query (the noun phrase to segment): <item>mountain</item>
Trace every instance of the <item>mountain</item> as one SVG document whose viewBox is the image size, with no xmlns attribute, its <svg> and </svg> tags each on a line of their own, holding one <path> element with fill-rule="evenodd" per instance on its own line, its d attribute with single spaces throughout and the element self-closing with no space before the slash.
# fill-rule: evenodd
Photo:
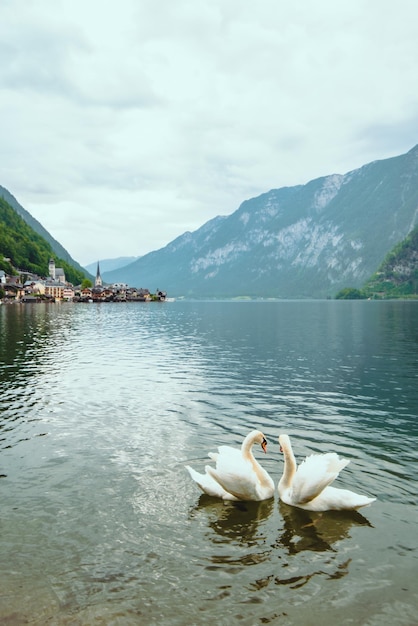
<svg viewBox="0 0 418 626">
<path fill-rule="evenodd" d="M 125 282 L 131 285 L 165 289 L 171 295 L 182 295 L 194 297 L 228 297 L 240 295 L 291 298 L 331 297 L 344 286 L 360 287 L 376 270 L 390 250 L 409 234 L 418 221 L 418 145 L 404 155 L 373 162 L 343 175 L 335 174 L 313 180 L 304 185 L 275 189 L 246 201 L 232 215 L 214 218 L 193 233 L 187 232 L 163 248 L 143 256 L 128 266 L 101 274 L 105 282 Z"/>
<path fill-rule="evenodd" d="M 21 206 L 13 195 L 4 187 L 0 186 L 0 198 L 2 197 L 22 218 L 27 224 L 49 244 L 57 257 L 63 260 L 79 272 L 82 272 L 83 276 L 86 275 L 86 270 L 78 263 L 74 260 L 61 244 L 54 239 L 42 225 Z"/>
<path fill-rule="evenodd" d="M 106 259 L 97 261 L 84 266 L 86 271 L 93 275 L 96 275 L 97 267 L 97 262 L 99 262 L 101 275 L 104 272 L 115 270 L 123 267 L 136 261 L 139 257 L 130 256 L 128 257 L 120 257 L 112 259 Z"/>
</svg>

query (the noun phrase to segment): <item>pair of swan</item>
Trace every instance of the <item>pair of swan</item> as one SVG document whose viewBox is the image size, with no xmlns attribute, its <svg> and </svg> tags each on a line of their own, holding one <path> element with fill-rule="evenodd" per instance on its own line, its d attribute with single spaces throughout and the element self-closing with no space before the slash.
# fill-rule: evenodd
<svg viewBox="0 0 418 626">
<path fill-rule="evenodd" d="M 284 471 L 278 485 L 279 498 L 288 505 L 311 511 L 344 510 L 355 510 L 371 504 L 375 499 L 343 489 L 338 489 L 330 486 L 343 468 L 348 464 L 350 460 L 340 459 L 336 453 L 329 453 L 309 456 L 297 467 L 289 436 L 282 433 L 279 438 L 280 449 L 284 456 Z M 261 431 L 253 430 L 245 437 L 240 450 L 229 446 L 220 446 L 217 453 L 209 453 L 209 457 L 216 462 L 215 467 L 207 465 L 205 474 L 199 473 L 189 466 L 185 466 L 192 478 L 206 494 L 228 500 L 250 500 L 261 501 L 273 497 L 275 490 L 273 480 L 253 456 L 252 448 L 255 443 L 259 443 L 265 453 L 267 448 L 266 438 Z"/>
</svg>

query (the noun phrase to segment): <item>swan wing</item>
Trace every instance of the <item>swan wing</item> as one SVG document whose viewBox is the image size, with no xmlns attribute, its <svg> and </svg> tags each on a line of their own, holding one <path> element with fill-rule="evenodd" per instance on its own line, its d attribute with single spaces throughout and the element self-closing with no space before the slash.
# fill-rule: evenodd
<svg viewBox="0 0 418 626">
<path fill-rule="evenodd" d="M 225 463 L 229 463 L 233 462 L 235 463 L 239 463 L 243 461 L 242 455 L 240 450 L 229 446 L 218 446 L 218 452 L 209 452 L 208 457 L 212 460 L 218 465 L 218 459 L 221 466 Z"/>
<path fill-rule="evenodd" d="M 311 455 L 304 460 L 297 469 L 292 485 L 292 499 L 294 504 L 305 504 L 317 498 L 325 488 L 333 482 L 341 470 L 348 465 L 349 460 L 344 459 L 340 459 L 336 453 L 328 453 L 321 455 Z"/>
<path fill-rule="evenodd" d="M 241 450 L 227 446 L 220 446 L 217 453 L 210 455 L 212 459 L 216 461 L 216 469 L 222 472 L 233 472 L 235 468 L 239 468 L 238 471 L 243 472 L 247 471 L 248 467 L 252 468 L 242 455 Z"/>
<path fill-rule="evenodd" d="M 223 459 L 219 456 L 217 460 L 217 464 L 216 468 L 209 466 L 205 467 L 208 473 L 227 493 L 231 494 L 240 500 L 259 500 L 260 498 L 257 489 L 259 482 L 256 475 L 251 466 L 251 464 L 246 462 L 240 456 L 240 464 L 234 463 L 227 459 Z"/>
<path fill-rule="evenodd" d="M 230 497 L 233 494 L 228 494 L 218 482 L 208 473 L 202 474 L 193 469 L 191 466 L 185 466 L 194 482 L 199 486 L 202 491 L 208 495 L 225 499 L 236 499 L 234 496 Z"/>
<path fill-rule="evenodd" d="M 241 449 L 225 445 L 218 446 L 218 458 L 221 457 L 224 459 L 234 459 L 235 463 L 238 460 L 243 461 Z"/>
</svg>

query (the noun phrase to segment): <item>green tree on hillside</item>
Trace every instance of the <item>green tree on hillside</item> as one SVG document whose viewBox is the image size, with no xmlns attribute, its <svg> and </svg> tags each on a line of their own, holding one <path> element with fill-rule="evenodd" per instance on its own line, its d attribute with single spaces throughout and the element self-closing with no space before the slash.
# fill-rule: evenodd
<svg viewBox="0 0 418 626">
<path fill-rule="evenodd" d="M 81 285 L 81 289 L 85 289 L 93 287 L 92 286 L 92 282 L 90 279 L 86 278 L 82 281 Z"/>
<path fill-rule="evenodd" d="M 367 297 L 361 290 L 354 288 L 345 288 L 341 290 L 340 290 L 335 297 L 337 299 L 363 299 Z"/>
<path fill-rule="evenodd" d="M 382 298 L 399 298 L 412 297 L 416 298 L 418 295 L 418 226 L 416 226 L 405 239 L 397 244 L 387 255 L 377 270 L 365 284 L 361 290 L 349 288 L 343 289 L 336 294 L 336 299 Z"/>
<path fill-rule="evenodd" d="M 54 258 L 56 265 L 63 268 L 67 279 L 74 284 L 79 284 L 84 279 L 84 274 L 56 256 L 49 244 L 26 223 L 23 218 L 0 196 L 0 268 L 10 274 L 15 273 L 13 269 L 27 270 L 41 276 L 48 276 L 49 271 L 48 267 L 50 258 Z"/>
<path fill-rule="evenodd" d="M 364 287 L 365 293 L 372 297 L 376 293 L 384 297 L 408 297 L 418 295 L 418 227 L 415 227 L 405 239 L 399 243 L 389 252 L 376 272 L 367 282 Z"/>
</svg>

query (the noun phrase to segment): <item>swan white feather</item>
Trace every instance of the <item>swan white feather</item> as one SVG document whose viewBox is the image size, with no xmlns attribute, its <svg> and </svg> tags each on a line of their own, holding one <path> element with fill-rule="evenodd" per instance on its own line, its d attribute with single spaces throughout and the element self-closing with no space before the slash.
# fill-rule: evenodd
<svg viewBox="0 0 418 626">
<path fill-rule="evenodd" d="M 260 501 L 274 497 L 274 483 L 270 476 L 254 457 L 252 450 L 253 443 L 259 443 L 265 452 L 267 443 L 262 431 L 255 430 L 250 432 L 245 438 L 240 449 L 223 445 L 218 447 L 218 453 L 209 453 L 209 457 L 216 462 L 215 467 L 206 465 L 204 474 L 199 473 L 189 466 L 185 466 L 192 478 L 205 493 L 212 496 L 220 497 L 226 500 L 249 500 Z"/>
<path fill-rule="evenodd" d="M 225 500 L 237 500 L 237 498 L 231 494 L 225 491 L 217 481 L 208 473 L 203 474 L 198 472 L 191 467 L 187 465 L 186 468 L 188 470 L 191 477 L 201 489 L 205 493 L 210 496 L 217 497 L 221 498 Z"/>
<path fill-rule="evenodd" d="M 279 438 L 280 448 L 284 455 L 284 468 L 283 475 L 278 484 L 278 490 L 280 498 L 285 503 L 302 509 L 314 511 L 339 510 L 352 510 L 367 506 L 377 499 L 355 493 L 349 490 L 329 486 L 337 477 L 342 469 L 347 466 L 350 461 L 345 459 L 340 459 L 336 453 L 331 453 L 307 456 L 298 468 L 296 462 L 288 435 L 282 434 Z"/>
</svg>

